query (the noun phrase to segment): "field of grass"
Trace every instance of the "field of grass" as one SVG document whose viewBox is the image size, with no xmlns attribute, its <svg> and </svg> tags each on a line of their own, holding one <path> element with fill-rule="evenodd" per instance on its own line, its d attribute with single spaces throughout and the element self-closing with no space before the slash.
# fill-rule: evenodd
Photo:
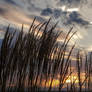
<svg viewBox="0 0 92 92">
<path fill-rule="evenodd" d="M 87 92 L 92 92 L 92 53 L 83 55 L 82 54 L 80 50 L 79 51 L 74 54 L 76 54 L 75 59 L 76 64 L 75 67 L 75 71 L 73 70 L 72 69 L 72 63 L 75 62 L 71 60 L 72 53 L 75 49 L 75 44 L 69 48 L 68 45 L 71 39 L 76 32 L 73 33 L 71 28 L 64 39 L 64 40 L 61 45 L 57 42 L 58 37 L 62 34 L 62 32 L 58 32 L 55 29 L 57 25 L 57 23 L 53 26 L 49 28 L 48 28 L 50 23 L 50 19 L 47 21 L 43 23 L 36 25 L 35 24 L 36 19 L 34 19 L 32 24 L 31 24 L 30 28 L 26 34 L 23 30 L 23 25 L 20 31 L 15 30 L 12 32 L 9 31 L 9 25 L 8 27 L 1 45 L 0 52 L 0 92 L 65 92 L 63 91 L 72 92 L 80 92 L 85 91 L 83 92 L 89 91 Z M 71 79 L 73 74 L 75 74 L 75 72 L 76 70 L 76 78 Z M 67 50 L 68 48 L 68 54 L 66 58 L 66 55 Z M 84 75 L 83 76 L 81 75 L 84 71 Z M 84 58 L 83 56 L 85 56 L 85 60 Z"/>
</svg>

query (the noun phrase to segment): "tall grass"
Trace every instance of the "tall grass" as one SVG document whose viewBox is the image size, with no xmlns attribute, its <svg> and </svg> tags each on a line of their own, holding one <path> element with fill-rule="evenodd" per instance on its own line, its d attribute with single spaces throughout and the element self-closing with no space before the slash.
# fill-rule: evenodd
<svg viewBox="0 0 92 92">
<path fill-rule="evenodd" d="M 27 33 L 24 33 L 24 29 L 22 25 L 21 31 L 16 31 L 10 32 L 9 29 L 10 27 L 8 26 L 7 30 L 4 37 L 0 50 L 0 88 L 1 92 L 37 92 L 42 90 L 43 88 L 45 92 L 46 91 L 51 92 L 53 89 L 53 82 L 57 75 L 59 75 L 59 84 L 57 88 L 56 89 L 60 92 L 62 91 L 68 77 L 71 76 L 72 72 L 68 73 L 68 71 L 72 61 L 71 58 L 70 58 L 74 49 L 75 45 L 71 46 L 71 49 L 69 50 L 67 58 L 66 59 L 66 54 L 65 54 L 68 48 L 68 44 L 71 39 L 76 32 L 73 33 L 72 32 L 72 27 L 70 30 L 67 34 L 64 40 L 61 45 L 57 42 L 58 37 L 61 36 L 62 32 L 57 32 L 56 30 L 57 22 L 56 24 L 49 28 L 50 20 L 52 19 L 50 19 L 46 22 L 35 25 L 35 23 L 36 19 L 34 19 Z M 85 72 L 87 75 L 87 77 L 82 83 L 80 74 L 81 72 L 81 67 L 79 59 L 80 58 L 80 54 L 78 52 L 76 61 L 77 63 L 78 76 L 80 92 L 82 91 L 82 85 L 84 84 L 88 85 L 88 89 L 86 90 L 91 90 L 91 75 L 92 65 L 91 58 L 90 56 L 90 60 L 86 59 L 85 67 Z M 71 88 L 66 90 L 68 91 L 68 90 L 72 91 L 72 88 L 75 89 L 75 83 L 73 83 Z M 48 82 L 49 78 L 50 80 L 50 82 L 49 87 L 46 86 Z M 45 87 L 43 87 L 43 80 L 45 80 Z M 72 33 L 72 35 L 70 37 L 70 33 Z M 73 92 L 75 92 L 74 89 Z M 91 66 L 91 71 L 90 69 Z M 87 63 L 87 67 L 86 65 Z"/>
</svg>

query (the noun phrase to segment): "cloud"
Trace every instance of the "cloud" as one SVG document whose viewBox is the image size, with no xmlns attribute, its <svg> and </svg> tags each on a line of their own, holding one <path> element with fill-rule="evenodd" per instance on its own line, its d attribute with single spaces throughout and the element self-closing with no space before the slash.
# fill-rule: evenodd
<svg viewBox="0 0 92 92">
<path fill-rule="evenodd" d="M 11 3 L 9 4 L 18 5 L 12 0 L 3 0 L 7 3 Z"/>
<path fill-rule="evenodd" d="M 43 9 L 41 13 L 41 15 L 45 16 L 49 16 L 49 15 L 53 14 L 53 10 L 50 8 L 45 8 L 47 9 Z"/>
<path fill-rule="evenodd" d="M 80 45 L 85 46 L 90 46 L 92 42 L 91 40 L 92 38 L 91 33 L 92 35 L 91 31 L 89 32 L 92 28 L 89 29 L 89 26 L 86 25 L 90 24 L 90 27 L 92 23 L 91 22 L 92 21 L 90 16 L 91 16 L 91 8 L 84 8 L 83 7 L 85 6 L 85 7 L 89 7 L 89 5 L 85 5 L 86 4 L 80 2 L 85 1 L 87 0 L 53 0 L 49 1 L 51 0 L 46 0 L 46 4 L 45 2 L 44 4 L 45 1 L 43 0 L 0 0 L 0 20 L 1 22 L 1 18 L 7 21 L 8 21 L 9 24 L 12 23 L 16 24 L 14 25 L 16 26 L 20 24 L 20 28 L 22 23 L 26 24 L 27 27 L 28 25 L 28 29 L 34 17 L 31 17 L 36 15 L 37 19 L 37 20 L 42 21 L 43 21 L 51 16 L 54 17 L 55 20 L 52 19 L 54 23 L 55 22 L 59 20 L 59 24 L 60 28 L 66 29 L 66 30 L 70 28 L 70 25 L 71 27 L 73 23 L 74 25 L 75 23 L 74 30 L 79 31 L 78 36 L 80 37 L 74 36 L 74 39 L 79 41 L 78 37 L 79 38 L 82 40 L 79 42 Z M 80 6 L 82 5 L 84 6 L 82 7 L 83 9 L 80 9 L 79 5 Z M 84 28 L 87 26 L 88 28 Z M 92 2 L 91 0 L 88 1 Z M 90 19 L 90 22 L 87 22 L 89 21 Z M 79 29 L 76 29 L 77 27 Z M 42 16 L 39 15 L 44 15 Z M 87 21 L 88 18 L 89 20 Z M 2 3 L 3 1 L 3 5 Z M 78 10 L 79 8 L 79 12 Z M 90 11 L 88 10 L 90 9 Z M 85 9 L 85 13 L 84 11 Z M 63 24 L 64 22 L 64 26 Z M 29 1 L 31 2 L 28 2 Z M 50 8 L 47 8 L 48 7 Z M 76 28 L 75 27 L 76 25 Z"/>
<path fill-rule="evenodd" d="M 61 10 L 59 9 L 54 9 L 53 13 L 55 18 L 57 19 L 58 18 L 61 16 Z"/>
<path fill-rule="evenodd" d="M 79 8 L 71 8 L 67 9 L 67 12 L 74 12 L 74 11 L 78 12 L 79 10 Z"/>
<path fill-rule="evenodd" d="M 69 17 L 66 23 L 64 24 L 68 25 L 71 24 L 76 23 L 80 25 L 84 26 L 89 24 L 89 22 L 80 17 L 82 16 L 77 12 L 73 12 L 69 14 Z"/>
<path fill-rule="evenodd" d="M 60 2 L 67 3 L 80 3 L 81 0 L 60 0 Z"/>
<path fill-rule="evenodd" d="M 76 7 L 74 6 L 79 6 L 79 4 L 80 4 L 82 0 L 60 0 L 58 4 L 70 6 L 70 7 L 72 6 Z"/>
</svg>

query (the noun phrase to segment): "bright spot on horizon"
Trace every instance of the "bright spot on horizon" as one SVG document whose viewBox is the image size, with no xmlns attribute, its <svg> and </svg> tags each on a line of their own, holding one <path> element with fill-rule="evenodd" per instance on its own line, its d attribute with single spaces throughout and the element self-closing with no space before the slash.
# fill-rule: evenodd
<svg viewBox="0 0 92 92">
<path fill-rule="evenodd" d="M 54 77 L 53 82 L 51 78 L 47 80 L 47 83 L 45 79 L 44 81 L 43 79 L 42 84 L 41 86 L 43 87 L 47 87 L 47 88 L 51 86 L 53 87 L 52 88 L 60 87 L 59 86 L 60 82 L 59 78 L 60 80 L 60 75 L 58 75 L 57 78 L 55 78 Z M 72 75 L 68 77 L 65 81 L 65 83 L 74 83 L 72 82 L 77 83 L 79 82 L 78 79 L 77 75 Z M 51 84 L 52 82 L 52 85 Z"/>
<path fill-rule="evenodd" d="M 66 81 L 66 83 L 69 83 L 73 82 L 78 83 L 78 79 L 77 76 L 71 75 L 73 76 L 69 76 L 69 77 Z"/>
</svg>

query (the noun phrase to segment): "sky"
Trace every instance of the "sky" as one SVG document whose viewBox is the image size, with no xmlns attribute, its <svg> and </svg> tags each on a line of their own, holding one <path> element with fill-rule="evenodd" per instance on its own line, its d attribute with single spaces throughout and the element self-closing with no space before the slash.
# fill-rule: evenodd
<svg viewBox="0 0 92 92">
<path fill-rule="evenodd" d="M 41 22 L 45 20 L 48 20 L 51 16 L 52 20 L 52 23 L 57 23 L 55 22 L 59 21 L 58 25 L 59 29 L 64 30 L 62 31 L 68 32 L 71 27 L 73 26 L 73 32 L 76 31 L 78 31 L 77 32 L 72 39 L 72 42 L 76 42 L 78 48 L 79 47 L 80 47 L 86 50 L 92 51 L 92 0 L 0 0 L 0 34 L 0 40 L 3 36 L 3 30 L 9 25 L 7 24 L 11 24 L 11 31 L 13 28 L 20 27 L 21 27 L 21 24 L 25 24 L 25 27 L 28 28 L 32 21 L 35 15 L 37 18 L 37 23 Z"/>
</svg>

